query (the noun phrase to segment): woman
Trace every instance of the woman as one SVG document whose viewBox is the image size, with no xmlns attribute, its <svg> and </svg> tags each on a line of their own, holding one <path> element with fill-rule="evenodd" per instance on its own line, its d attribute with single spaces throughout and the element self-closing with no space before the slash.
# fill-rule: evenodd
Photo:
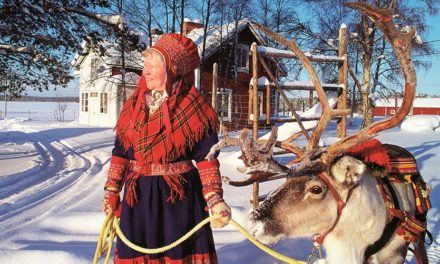
<svg viewBox="0 0 440 264">
<path fill-rule="evenodd" d="M 116 127 L 116 138 L 105 188 L 104 209 L 106 213 L 114 213 L 120 217 L 121 229 L 130 241 L 140 246 L 151 248 L 158 248 L 174 242 L 208 216 L 207 206 L 212 214 L 220 216 L 211 221 L 211 226 L 217 228 L 225 226 L 230 221 L 230 209 L 223 199 L 218 159 L 208 161 L 204 158 L 214 144 L 218 142 L 217 134 L 218 120 L 215 112 L 203 96 L 195 88 L 183 84 L 184 80 L 191 75 L 199 63 L 197 47 L 189 38 L 176 34 L 164 34 L 152 48 L 144 52 L 144 69 L 137 89 L 124 105 Z M 217 263 L 212 231 L 209 226 L 205 226 L 181 245 L 162 254 L 145 255 L 129 248 L 120 239 L 116 242 L 115 263 Z M 120 205 L 119 193 L 124 184 L 124 197 Z M 196 168 L 193 164 L 192 160 L 196 160 Z"/>
</svg>

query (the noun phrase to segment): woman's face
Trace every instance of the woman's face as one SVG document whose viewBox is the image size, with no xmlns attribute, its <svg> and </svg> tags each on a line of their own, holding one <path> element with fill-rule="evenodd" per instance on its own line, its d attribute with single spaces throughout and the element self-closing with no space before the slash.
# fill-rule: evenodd
<svg viewBox="0 0 440 264">
<path fill-rule="evenodd" d="M 152 90 L 161 91 L 165 91 L 166 81 L 166 73 L 165 64 L 162 59 L 161 55 L 155 52 L 150 52 L 144 59 L 144 64 L 143 73 L 145 77 L 147 83 L 148 89 Z"/>
</svg>

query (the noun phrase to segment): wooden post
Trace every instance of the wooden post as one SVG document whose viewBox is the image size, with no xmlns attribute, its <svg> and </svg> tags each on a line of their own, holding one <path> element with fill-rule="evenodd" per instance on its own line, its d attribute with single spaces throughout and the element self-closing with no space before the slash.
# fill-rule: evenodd
<svg viewBox="0 0 440 264">
<path fill-rule="evenodd" d="M 347 28 L 345 24 L 343 24 L 340 29 L 339 34 L 339 44 L 338 57 L 344 57 L 344 63 L 339 63 L 338 68 L 338 83 L 342 85 L 342 92 L 339 94 L 338 99 L 337 107 L 339 110 L 343 110 L 347 109 L 347 85 L 348 67 L 347 44 Z M 337 136 L 341 138 L 346 137 L 347 116 L 341 116 L 337 123 Z"/>
<path fill-rule="evenodd" d="M 253 138 L 256 142 L 258 138 L 258 71 L 257 48 L 257 44 L 254 42 L 251 47 L 252 55 L 252 73 L 253 77 L 252 81 L 253 91 L 252 97 L 253 97 L 253 133 Z M 259 185 L 258 181 L 253 183 L 253 208 L 255 209 L 257 208 L 259 204 L 258 200 L 259 192 Z"/>
<path fill-rule="evenodd" d="M 252 200 L 253 202 L 253 206 L 252 204 L 254 211 L 259 205 L 259 183 L 258 181 L 253 183 L 253 196 Z"/>
<path fill-rule="evenodd" d="M 309 108 L 312 108 L 313 106 L 314 101 L 313 98 L 313 90 L 310 90 L 309 93 Z"/>
<path fill-rule="evenodd" d="M 257 49 L 257 44 L 254 42 L 251 47 L 252 55 L 253 77 L 252 81 L 253 91 L 253 138 L 256 141 L 258 138 L 258 70 Z"/>
<path fill-rule="evenodd" d="M 249 86 L 248 103 L 248 124 L 252 124 L 250 123 L 252 122 L 250 118 L 252 112 L 253 106 L 253 100 L 252 102 L 253 95 L 253 91 L 251 83 Z"/>
<path fill-rule="evenodd" d="M 216 63 L 213 64 L 212 82 L 212 106 L 215 112 L 217 112 L 217 105 L 216 100 L 217 96 L 218 80 L 218 64 Z"/>
<path fill-rule="evenodd" d="M 270 125 L 271 109 L 271 89 L 270 84 L 267 84 L 266 87 L 266 125 Z"/>
</svg>

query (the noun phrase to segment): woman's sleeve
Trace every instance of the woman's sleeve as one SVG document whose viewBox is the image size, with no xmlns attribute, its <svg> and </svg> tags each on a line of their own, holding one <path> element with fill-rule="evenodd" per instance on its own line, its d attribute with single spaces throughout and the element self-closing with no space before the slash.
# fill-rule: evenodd
<svg viewBox="0 0 440 264">
<path fill-rule="evenodd" d="M 218 143 L 218 136 L 216 132 L 209 131 L 211 132 L 211 133 L 197 144 L 193 150 L 192 158 L 197 162 L 199 162 L 204 161 L 206 156 L 210 151 L 211 147 Z M 214 157 L 217 158 L 219 154 L 219 151 L 217 151 Z"/>
<path fill-rule="evenodd" d="M 196 162 L 197 167 L 202 185 L 202 190 L 204 198 L 208 203 L 208 205 L 211 209 L 214 204 L 209 201 L 215 201 L 215 204 L 222 199 L 223 192 L 222 187 L 221 177 L 219 168 L 220 166 L 218 159 L 219 151 L 216 152 L 213 159 L 209 161 L 205 159 L 206 155 L 210 152 L 211 147 L 218 142 L 218 137 L 216 132 L 213 132 L 199 143 L 196 150 L 195 150 L 193 158 Z"/>
<path fill-rule="evenodd" d="M 117 136 L 114 143 L 114 146 L 112 152 L 112 156 L 116 156 L 122 158 L 129 159 L 128 152 L 129 151 L 125 151 Z"/>
<path fill-rule="evenodd" d="M 123 184 L 123 180 L 125 176 L 128 166 L 130 162 L 127 151 L 125 151 L 117 138 L 116 138 L 112 152 L 112 156 L 111 158 L 110 165 L 107 176 L 107 180 L 104 186 L 105 191 L 119 192 L 121 189 Z"/>
</svg>

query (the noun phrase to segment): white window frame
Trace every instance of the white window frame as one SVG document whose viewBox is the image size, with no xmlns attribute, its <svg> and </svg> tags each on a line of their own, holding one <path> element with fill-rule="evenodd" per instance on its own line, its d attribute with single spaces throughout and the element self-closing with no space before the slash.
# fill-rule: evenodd
<svg viewBox="0 0 440 264">
<path fill-rule="evenodd" d="M 101 93 L 100 96 L 100 113 L 102 113 L 107 114 L 108 112 L 108 93 Z"/>
<path fill-rule="evenodd" d="M 217 91 L 217 101 L 216 99 L 217 105 L 217 115 L 220 121 L 224 121 L 231 122 L 232 120 L 232 89 L 226 88 L 219 88 Z M 221 113 L 223 113 L 226 112 L 226 114 L 221 115 Z"/>
<path fill-rule="evenodd" d="M 88 99 L 88 93 L 82 93 L 81 96 L 81 111 L 86 112 L 88 112 L 88 106 L 89 108 Z"/>
</svg>

